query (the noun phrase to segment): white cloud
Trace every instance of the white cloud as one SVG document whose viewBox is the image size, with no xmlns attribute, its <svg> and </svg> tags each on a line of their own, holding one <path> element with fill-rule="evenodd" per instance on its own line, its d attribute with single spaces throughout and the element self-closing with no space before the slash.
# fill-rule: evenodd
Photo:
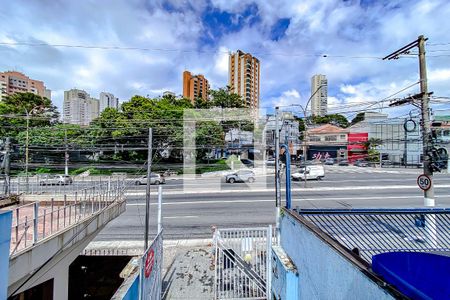
<svg viewBox="0 0 450 300">
<path fill-rule="evenodd" d="M 446 26 L 450 10 L 450 4 L 447 0 L 389 1 L 283 0 L 277 1 L 229 0 L 195 1 L 173 0 L 169 1 L 173 9 L 165 10 L 166 3 L 161 0 L 149 1 L 140 0 L 126 1 L 112 0 L 107 2 L 97 1 L 67 2 L 63 5 L 58 1 L 5 1 L 0 14 L 0 42 L 19 41 L 37 43 L 120 46 L 146 48 L 148 51 L 122 50 L 102 50 L 46 47 L 0 46 L 0 69 L 19 69 L 31 77 L 43 80 L 50 89 L 60 92 L 74 87 L 89 89 L 93 97 L 103 90 L 112 92 L 122 99 L 128 99 L 135 94 L 154 94 L 166 90 L 182 93 L 182 71 L 186 69 L 206 75 L 213 87 L 222 87 L 227 84 L 228 58 L 226 51 L 240 49 L 253 53 L 261 60 L 261 106 L 266 107 L 277 105 L 305 104 L 310 94 L 310 77 L 316 73 L 327 74 L 329 102 L 332 107 L 378 100 L 394 93 L 418 78 L 418 58 L 404 58 L 394 61 L 384 61 L 378 59 L 416 39 L 422 33 L 429 38 L 427 46 L 427 62 L 429 73 L 429 88 L 438 96 L 450 96 L 449 56 L 436 56 L 443 53 L 432 51 L 442 49 L 450 50 L 450 46 L 434 46 L 431 44 L 450 42 L 450 33 Z M 213 36 L 214 31 L 202 20 L 206 8 L 232 14 L 231 22 L 244 24 L 241 28 Z M 277 40 L 270 40 L 272 26 L 281 18 L 289 18 L 290 22 L 284 36 Z M 250 24 L 241 16 L 249 5 L 256 5 L 259 22 Z M 62 102 L 62 93 L 56 92 L 53 96 L 59 106 Z M 418 92 L 417 86 L 400 95 Z M 214 41 L 205 45 L 204 39 Z"/>
</svg>

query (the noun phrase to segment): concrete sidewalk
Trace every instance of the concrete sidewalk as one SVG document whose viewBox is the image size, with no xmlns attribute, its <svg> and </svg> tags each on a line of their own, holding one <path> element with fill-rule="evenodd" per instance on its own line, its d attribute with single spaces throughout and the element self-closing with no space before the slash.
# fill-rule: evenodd
<svg viewBox="0 0 450 300">
<path fill-rule="evenodd" d="M 213 299 L 214 291 L 214 270 L 212 267 L 212 247 L 205 246 L 203 247 L 168 247 L 164 249 L 165 262 L 165 266 L 163 282 L 163 299 Z"/>
</svg>

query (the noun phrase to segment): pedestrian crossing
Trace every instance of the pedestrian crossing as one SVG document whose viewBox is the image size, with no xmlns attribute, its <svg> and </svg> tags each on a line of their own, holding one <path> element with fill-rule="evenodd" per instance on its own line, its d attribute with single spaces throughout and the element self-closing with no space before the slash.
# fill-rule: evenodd
<svg viewBox="0 0 450 300">
<path fill-rule="evenodd" d="M 326 173 L 337 174 L 393 174 L 419 174 L 421 169 L 405 169 L 397 168 L 399 169 L 387 168 L 379 168 L 367 167 L 345 166 L 325 166 Z"/>
</svg>

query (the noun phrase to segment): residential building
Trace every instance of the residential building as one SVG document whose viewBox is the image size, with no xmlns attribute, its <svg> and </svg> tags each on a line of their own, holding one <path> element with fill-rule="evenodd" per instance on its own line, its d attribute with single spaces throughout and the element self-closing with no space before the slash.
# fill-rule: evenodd
<svg viewBox="0 0 450 300">
<path fill-rule="evenodd" d="M 325 116 L 327 113 L 327 80 L 325 75 L 314 75 L 311 79 L 311 111 L 313 116 Z"/>
<path fill-rule="evenodd" d="M 7 94 L 6 92 L 7 88 L 7 84 L 6 80 L 2 80 L 2 78 L 0 78 L 0 100 L 1 102 L 2 98 L 6 96 Z"/>
<path fill-rule="evenodd" d="M 308 160 L 318 159 L 320 160 L 328 158 L 347 159 L 347 150 L 348 136 L 349 130 L 342 128 L 330 124 L 326 124 L 315 128 L 308 129 L 306 133 L 307 157 Z"/>
<path fill-rule="evenodd" d="M 30 92 L 46 98 L 51 99 L 51 91 L 45 87 L 44 83 L 38 80 L 32 79 L 22 73 L 15 71 L 7 71 L 5 72 L 0 72 L 0 99 L 6 95 L 10 95 L 16 93 L 21 93 Z"/>
<path fill-rule="evenodd" d="M 205 100 L 209 99 L 208 98 L 209 90 L 210 87 L 208 81 L 204 76 L 200 74 L 196 75 L 192 75 L 189 71 L 183 71 L 183 97 L 190 99 L 193 104 L 196 98 L 201 98 Z"/>
<path fill-rule="evenodd" d="M 99 106 L 99 113 L 103 112 L 106 108 L 113 108 L 118 109 L 118 107 L 119 99 L 114 96 L 113 94 L 106 92 L 102 92 L 100 93 Z"/>
<path fill-rule="evenodd" d="M 240 50 L 229 55 L 229 82 L 230 92 L 240 95 L 245 106 L 254 109 L 259 109 L 260 89 L 260 61 L 255 57 L 248 53 L 245 53 Z"/>
<path fill-rule="evenodd" d="M 99 99 L 91 98 L 89 94 L 85 91 L 77 89 L 73 89 L 64 92 L 63 115 L 63 123 L 75 124 L 83 126 L 89 125 L 91 121 L 99 116 Z"/>
<path fill-rule="evenodd" d="M 176 97 L 176 94 L 174 92 L 170 91 L 164 91 L 163 93 L 163 97 Z"/>
</svg>

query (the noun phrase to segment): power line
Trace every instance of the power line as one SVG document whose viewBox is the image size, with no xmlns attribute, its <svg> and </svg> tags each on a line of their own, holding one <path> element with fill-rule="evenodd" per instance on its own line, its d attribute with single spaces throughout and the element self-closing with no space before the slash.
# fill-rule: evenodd
<svg viewBox="0 0 450 300">
<path fill-rule="evenodd" d="M 184 49 L 166 48 L 133 47 L 121 46 L 86 45 L 66 44 L 33 43 L 29 42 L 0 42 L 0 45 L 11 46 L 47 47 L 73 48 L 88 49 L 109 50 L 132 51 L 145 51 L 166 52 L 197 53 L 207 53 L 214 54 L 218 53 L 229 54 L 229 51 L 219 50 Z M 332 54 L 318 53 L 313 54 L 309 53 L 290 53 L 268 52 L 263 52 L 253 51 L 251 54 L 263 56 L 275 56 L 298 57 L 311 57 L 334 58 L 364 59 L 374 59 L 381 60 L 383 57 L 373 56 L 344 55 L 337 54 L 337 55 Z"/>
</svg>

